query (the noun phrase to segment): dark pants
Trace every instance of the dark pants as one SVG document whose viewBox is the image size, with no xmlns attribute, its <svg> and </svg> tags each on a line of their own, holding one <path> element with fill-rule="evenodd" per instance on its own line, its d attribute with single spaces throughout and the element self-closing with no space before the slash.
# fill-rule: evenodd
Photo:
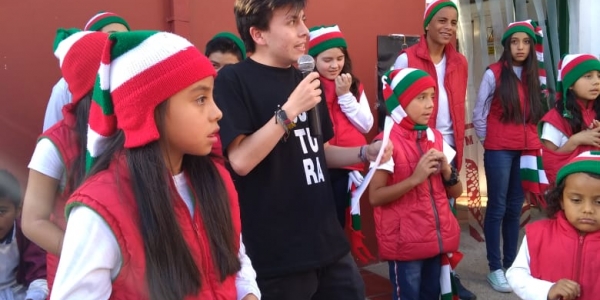
<svg viewBox="0 0 600 300">
<path fill-rule="evenodd" d="M 334 199 L 337 216 L 342 228 L 345 228 L 346 216 L 348 214 L 347 210 L 350 205 L 350 195 L 348 191 L 349 173 L 351 171 L 344 169 L 331 169 L 329 170 Z"/>
<path fill-rule="evenodd" d="M 393 289 L 393 300 L 436 300 L 440 298 L 441 288 L 440 284 L 441 264 L 441 258 L 438 254 L 437 256 L 423 260 L 407 261 L 389 261 L 389 274 Z"/>
<path fill-rule="evenodd" d="M 486 244 L 488 264 L 491 272 L 503 268 L 509 268 L 512 264 L 516 256 L 517 251 L 520 226 L 520 218 L 524 200 L 524 194 L 521 183 L 520 172 L 520 161 L 521 151 L 499 150 L 485 150 L 484 155 L 484 166 L 487 179 L 487 189 L 488 199 L 486 212 L 484 222 L 484 231 Z M 503 260 L 501 265 L 500 240 L 502 236 L 503 246 Z"/>
<path fill-rule="evenodd" d="M 262 295 L 262 300 L 365 300 L 365 289 L 363 281 L 356 264 L 349 253 L 338 261 L 332 264 L 314 270 L 291 274 L 279 277 L 263 279 L 259 277 L 257 282 Z"/>
</svg>

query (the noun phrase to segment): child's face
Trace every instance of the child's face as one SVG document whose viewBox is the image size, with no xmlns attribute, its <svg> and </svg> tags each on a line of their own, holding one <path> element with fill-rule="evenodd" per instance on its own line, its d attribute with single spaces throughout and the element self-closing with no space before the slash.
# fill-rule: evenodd
<svg viewBox="0 0 600 300">
<path fill-rule="evenodd" d="M 566 177 L 565 186 L 561 203 L 561 206 L 565 213 L 567 220 L 578 230 L 585 233 L 594 232 L 600 230 L 600 180 L 592 177 L 584 173 L 575 173 Z"/>
<path fill-rule="evenodd" d="M 222 68 L 227 65 L 235 64 L 239 62 L 239 61 L 236 55 L 228 52 L 224 53 L 224 52 L 217 51 L 210 54 L 208 57 L 211 62 L 213 66 L 217 72 Z"/>
<path fill-rule="evenodd" d="M 596 100 L 600 93 L 600 72 L 595 70 L 585 74 L 578 79 L 571 88 L 577 98 L 591 101 Z"/>
<path fill-rule="evenodd" d="M 458 14 L 457 10 L 452 7 L 444 7 L 435 14 L 426 28 L 427 33 L 427 37 L 432 40 L 436 43 L 442 45 L 446 45 L 451 41 L 457 30 Z"/>
<path fill-rule="evenodd" d="M 216 105 L 213 99 L 213 90 L 214 78 L 210 76 L 193 84 L 171 97 L 168 101 L 165 114 L 163 127 L 161 130 L 161 137 L 165 139 L 168 146 L 168 151 L 174 155 L 185 154 L 204 156 L 210 153 L 214 143 L 217 142 L 217 137 L 219 126 L 217 123 L 222 117 L 222 113 Z"/>
<path fill-rule="evenodd" d="M 316 66 L 317 70 L 320 74 L 322 76 L 330 80 L 334 80 L 338 76 L 339 76 L 345 63 L 345 56 L 340 48 L 331 48 L 317 55 Z"/>
<path fill-rule="evenodd" d="M 304 22 L 305 18 L 304 10 L 295 10 L 288 7 L 283 7 L 274 10 L 272 18 L 269 24 L 269 29 L 260 33 L 260 43 L 267 46 L 268 54 L 279 64 L 285 66 L 293 64 L 305 53 L 309 31 Z"/>
<path fill-rule="evenodd" d="M 0 239 L 4 238 L 9 231 L 12 227 L 16 218 L 17 218 L 21 210 L 15 206 L 11 200 L 3 198 L 0 198 Z"/>
<path fill-rule="evenodd" d="M 406 113 L 411 120 L 417 124 L 422 125 L 427 125 L 433 111 L 434 105 L 435 89 L 432 87 L 430 87 L 413 99 L 405 109 Z"/>
<path fill-rule="evenodd" d="M 523 32 L 515 32 L 510 38 L 510 47 L 513 63 L 513 64 L 518 66 L 522 65 L 528 57 L 531 47 L 532 42 L 530 36 Z"/>
</svg>

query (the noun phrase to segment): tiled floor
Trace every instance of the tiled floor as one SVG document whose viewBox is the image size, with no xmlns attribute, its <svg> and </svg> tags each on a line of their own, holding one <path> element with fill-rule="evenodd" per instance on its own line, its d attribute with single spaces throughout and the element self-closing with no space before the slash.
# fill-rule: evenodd
<svg viewBox="0 0 600 300">
<path fill-rule="evenodd" d="M 390 283 L 388 279 L 364 269 L 362 269 L 361 272 L 365 285 L 367 297 L 368 300 L 391 300 L 392 298 L 391 292 L 392 288 Z"/>
</svg>

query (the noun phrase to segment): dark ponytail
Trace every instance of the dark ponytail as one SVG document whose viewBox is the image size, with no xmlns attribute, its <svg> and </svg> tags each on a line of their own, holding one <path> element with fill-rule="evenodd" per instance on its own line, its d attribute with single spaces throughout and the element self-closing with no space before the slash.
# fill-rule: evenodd
<svg viewBox="0 0 600 300">
<path fill-rule="evenodd" d="M 74 131 L 76 136 L 77 146 L 79 151 L 70 168 L 67 173 L 68 174 L 67 181 L 67 191 L 73 192 L 82 183 L 85 176 L 86 159 L 87 139 L 88 130 L 89 114 L 92 98 L 92 92 L 84 96 L 75 106 L 75 117 L 76 121 Z"/>
</svg>

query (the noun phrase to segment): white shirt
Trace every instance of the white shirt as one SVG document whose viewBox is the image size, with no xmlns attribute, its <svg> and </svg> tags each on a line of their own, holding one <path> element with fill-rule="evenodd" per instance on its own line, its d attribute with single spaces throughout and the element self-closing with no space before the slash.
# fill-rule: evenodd
<svg viewBox="0 0 600 300">
<path fill-rule="evenodd" d="M 373 116 L 370 108 L 369 103 L 363 90 L 360 96 L 360 99 L 357 101 L 356 97 L 350 92 L 345 94 L 338 97 L 338 103 L 342 111 L 348 119 L 361 133 L 365 134 L 369 132 L 372 127 L 373 123 Z"/>
<path fill-rule="evenodd" d="M 486 136 L 487 126 L 487 118 L 489 114 L 492 100 L 495 94 L 496 82 L 494 73 L 489 69 L 487 69 L 483 76 L 477 96 L 477 99 L 473 113 L 473 124 L 477 135 L 480 141 L 483 142 Z M 522 66 L 513 66 L 513 70 L 519 79 L 521 78 L 522 70 Z"/>
<path fill-rule="evenodd" d="M 66 172 L 60 153 L 54 144 L 48 138 L 43 138 L 38 141 L 28 167 L 29 169 L 34 170 L 42 174 L 60 181 L 60 191 L 64 188 L 66 181 Z"/>
<path fill-rule="evenodd" d="M 436 129 L 442 134 L 445 141 L 450 145 L 455 146 L 454 135 L 453 122 L 451 118 L 448 95 L 447 94 L 444 83 L 446 67 L 446 56 L 444 55 L 439 63 L 435 64 L 437 79 L 437 106 Z M 408 68 L 408 57 L 406 53 L 402 53 L 396 60 L 393 67 L 395 69 L 404 68 Z"/>
<path fill-rule="evenodd" d="M 45 131 L 51 127 L 59 121 L 63 119 L 62 110 L 63 106 L 71 102 L 72 96 L 69 90 L 68 91 L 68 86 L 64 78 L 61 78 L 54 86 L 49 100 L 47 106 L 45 114 L 43 127 L 43 131 Z"/>
<path fill-rule="evenodd" d="M 51 299 L 72 299 L 76 300 L 83 299 L 108 299 L 112 290 L 112 282 L 117 276 L 122 265 L 122 259 L 119 246 L 113 233 L 102 217 L 86 206 L 76 206 L 70 213 L 65 234 L 61 256 L 52 292 Z M 239 300 L 249 294 L 253 294 L 260 299 L 261 295 L 256 282 L 256 275 L 250 260 L 245 251 L 245 247 L 240 238 L 240 245 L 239 256 L 241 264 L 241 268 L 236 277 L 237 299 Z M 193 216 L 194 211 L 193 201 L 188 193 L 186 179 L 183 173 L 173 177 L 178 192 Z"/>
<path fill-rule="evenodd" d="M 511 267 L 506 271 L 506 277 L 514 293 L 522 299 L 525 300 L 547 300 L 548 294 L 550 289 L 554 283 L 547 281 L 538 279 L 531 276 L 530 265 L 530 257 L 528 249 L 526 236 L 524 237 L 518 253 Z"/>
<path fill-rule="evenodd" d="M 542 133 L 541 138 L 542 140 L 546 140 L 551 142 L 555 145 L 560 148 L 566 144 L 569 138 L 565 135 L 553 125 L 547 122 L 544 122 L 542 128 Z"/>
</svg>

